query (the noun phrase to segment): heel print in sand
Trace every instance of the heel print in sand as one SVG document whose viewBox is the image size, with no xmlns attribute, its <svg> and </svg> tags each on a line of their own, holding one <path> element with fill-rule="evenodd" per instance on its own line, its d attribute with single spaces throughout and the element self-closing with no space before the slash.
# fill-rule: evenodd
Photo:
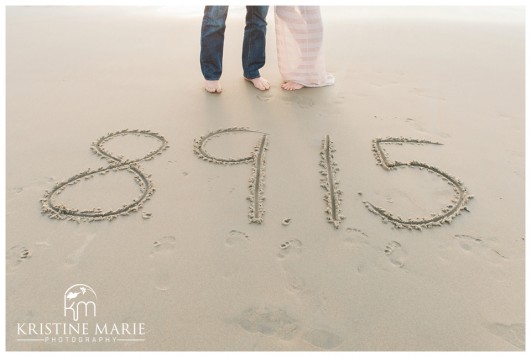
<svg viewBox="0 0 531 357">
<path fill-rule="evenodd" d="M 397 228 L 420 229 L 436 226 L 440 226 L 444 223 L 449 223 L 464 210 L 468 211 L 467 204 L 469 200 L 473 198 L 468 192 L 461 181 L 437 168 L 417 161 L 412 161 L 407 163 L 395 161 L 391 163 L 387 154 L 381 146 L 381 144 L 415 144 L 420 145 L 424 144 L 441 145 L 440 143 L 423 140 L 413 139 L 400 137 L 400 138 L 389 137 L 385 139 L 380 138 L 373 140 L 373 151 L 378 164 L 388 171 L 401 167 L 417 168 L 421 170 L 425 170 L 438 176 L 449 185 L 453 186 L 454 193 L 454 197 L 451 202 L 439 213 L 432 214 L 430 218 L 408 219 L 403 219 L 388 212 L 384 209 L 375 206 L 369 202 L 365 201 L 364 204 L 371 212 L 380 216 L 384 222 L 390 222 Z"/>
<path fill-rule="evenodd" d="M 55 185 L 50 192 L 47 191 L 41 200 L 42 206 L 42 214 L 48 214 L 49 218 L 72 220 L 78 222 L 106 220 L 112 220 L 118 217 L 127 215 L 131 212 L 137 212 L 143 205 L 153 194 L 155 190 L 153 184 L 148 175 L 143 172 L 138 164 L 139 162 L 153 159 L 155 156 L 160 154 L 169 147 L 166 139 L 157 133 L 146 130 L 133 130 L 125 129 L 125 130 L 114 132 L 100 138 L 92 144 L 91 150 L 103 159 L 107 160 L 110 165 L 106 167 L 102 167 L 93 170 L 89 169 Z M 82 179 L 89 179 L 93 177 L 97 174 L 104 175 L 112 170 L 116 172 L 123 170 L 132 174 L 140 189 L 140 196 L 135 199 L 130 204 L 124 204 L 121 208 L 104 212 L 98 208 L 90 210 L 81 210 L 67 207 L 61 204 L 56 204 L 55 200 L 60 193 L 70 185 L 78 183 Z M 124 160 L 120 157 L 110 153 L 104 149 L 103 145 L 114 138 L 128 135 L 133 135 L 154 138 L 160 142 L 160 146 L 143 157 L 135 160 Z"/>
<path fill-rule="evenodd" d="M 222 135 L 232 133 L 245 132 L 260 133 L 246 128 L 236 127 L 234 128 L 221 129 L 209 133 L 195 140 L 194 149 L 194 153 L 200 158 L 206 161 L 218 164 L 227 165 L 231 165 L 245 163 L 252 163 L 252 173 L 249 182 L 250 195 L 247 199 L 250 201 L 249 214 L 249 219 L 250 223 L 255 223 L 262 224 L 264 213 L 263 203 L 265 199 L 264 195 L 265 177 L 265 161 L 267 146 L 267 134 L 263 134 L 251 155 L 249 156 L 237 159 L 231 158 L 219 158 L 212 155 L 206 151 L 205 144 L 213 138 Z"/>
<path fill-rule="evenodd" d="M 171 285 L 171 279 L 172 267 L 174 263 L 174 259 L 173 254 L 175 249 L 176 239 L 174 236 L 165 236 L 153 243 L 153 248 L 149 257 L 152 259 L 152 267 L 155 289 L 162 291 L 166 291 L 170 289 Z"/>
</svg>

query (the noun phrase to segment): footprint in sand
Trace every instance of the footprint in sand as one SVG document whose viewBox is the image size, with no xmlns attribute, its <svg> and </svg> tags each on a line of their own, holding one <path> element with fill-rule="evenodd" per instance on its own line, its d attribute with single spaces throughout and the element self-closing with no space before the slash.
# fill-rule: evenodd
<svg viewBox="0 0 531 357">
<path fill-rule="evenodd" d="M 302 242 L 296 239 L 294 240 L 286 241 L 280 245 L 280 250 L 277 256 L 281 259 L 281 265 L 284 277 L 288 290 L 293 292 L 298 293 L 302 291 L 306 288 L 306 283 L 304 279 L 299 276 L 296 262 L 291 259 L 286 259 L 287 257 L 292 256 L 297 256 L 301 254 L 302 248 Z"/>
<path fill-rule="evenodd" d="M 17 186 L 7 190 L 7 192 L 12 192 L 16 194 L 17 195 L 19 195 L 25 191 L 31 191 L 36 189 L 40 190 L 43 184 L 47 184 L 54 181 L 56 179 L 53 177 L 48 177 L 46 178 L 38 179 L 24 186 Z"/>
<path fill-rule="evenodd" d="M 230 278 L 234 276 L 239 273 L 243 269 L 242 262 L 238 259 L 233 259 L 236 253 L 239 257 L 242 253 L 247 254 L 250 247 L 250 241 L 249 236 L 245 233 L 241 231 L 235 230 L 231 230 L 228 234 L 225 239 L 225 245 L 228 249 L 226 250 L 227 254 L 227 262 L 231 262 L 229 264 L 225 264 L 221 267 L 221 271 L 224 278 Z"/>
<path fill-rule="evenodd" d="M 353 227 L 348 227 L 345 229 L 347 233 L 343 238 L 343 241 L 350 247 L 356 250 L 357 256 L 354 262 L 355 263 L 357 272 L 361 274 L 367 272 L 369 266 L 373 264 L 371 260 L 366 257 L 367 252 L 371 251 L 375 251 L 379 250 L 371 244 L 368 239 L 368 235 L 363 231 L 357 228 Z"/>
<path fill-rule="evenodd" d="M 175 249 L 176 239 L 174 236 L 166 236 L 154 242 L 150 257 L 153 263 L 154 281 L 155 288 L 162 291 L 167 291 L 170 287 L 171 268 L 173 264 L 173 253 Z"/>
<path fill-rule="evenodd" d="M 386 244 L 385 248 L 371 240 L 367 234 L 358 228 L 349 227 L 345 229 L 347 233 L 343 239 L 348 246 L 355 254 L 355 266 L 358 273 L 363 274 L 372 269 L 390 271 L 387 261 L 391 263 L 394 268 L 404 268 L 408 255 L 406 251 L 398 241 L 391 241 Z M 385 256 L 381 254 L 383 249 Z"/>
<path fill-rule="evenodd" d="M 487 326 L 486 327 L 491 333 L 498 336 L 502 338 L 516 347 L 520 350 L 525 350 L 525 324 L 521 323 L 517 323 L 509 325 L 502 324 L 498 323 L 494 323 Z"/>
<path fill-rule="evenodd" d="M 275 336 L 284 340 L 290 340 L 303 330 L 302 338 L 307 342 L 314 346 L 324 350 L 330 350 L 335 348 L 343 342 L 342 338 L 336 334 L 327 330 L 321 329 L 307 329 L 301 325 L 297 320 L 292 317 L 283 309 L 267 306 L 258 308 L 255 307 L 246 309 L 236 319 L 237 324 L 246 331 L 253 333 L 259 333 L 269 336 Z"/>
<path fill-rule="evenodd" d="M 7 272 L 15 270 L 18 266 L 31 257 L 30 251 L 25 247 L 21 245 L 15 245 L 7 250 L 6 255 L 6 268 Z"/>
<path fill-rule="evenodd" d="M 344 341 L 341 337 L 329 331 L 324 330 L 320 329 L 313 329 L 304 333 L 303 339 L 314 346 L 318 347 L 318 348 L 326 350 L 330 350 L 340 345 Z"/>
<path fill-rule="evenodd" d="M 454 236 L 458 241 L 458 243 L 461 248 L 466 251 L 470 251 L 476 246 L 480 246 L 483 239 L 467 235 L 456 235 Z"/>
<path fill-rule="evenodd" d="M 348 234 L 344 237 L 344 241 L 347 243 L 351 244 L 363 242 L 368 238 L 367 234 L 361 230 L 353 227 L 347 227 L 346 230 Z"/>
<path fill-rule="evenodd" d="M 304 96 L 301 96 L 299 95 L 296 100 L 297 105 L 301 108 L 304 109 L 313 107 L 315 103 L 314 102 L 312 99 Z"/>
<path fill-rule="evenodd" d="M 249 308 L 242 312 L 236 319 L 239 326 L 245 330 L 252 333 L 260 333 L 266 335 L 274 335 L 282 339 L 287 340 L 292 339 L 299 329 L 299 325 L 295 319 L 289 316 L 285 310 L 266 306 L 261 308 Z"/>
<path fill-rule="evenodd" d="M 496 264 L 501 262 L 507 259 L 505 255 L 498 250 L 491 247 L 485 240 L 481 238 L 468 235 L 455 235 L 454 238 L 456 239 L 459 246 L 463 251 L 469 253 L 473 253 L 477 255 L 482 257 L 491 263 Z"/>
<path fill-rule="evenodd" d="M 72 267 L 78 265 L 81 260 L 82 257 L 85 250 L 95 236 L 94 234 L 90 235 L 87 235 L 84 242 L 83 243 L 79 248 L 73 251 L 66 257 L 65 266 L 68 267 Z"/>
<path fill-rule="evenodd" d="M 268 92 L 263 92 L 265 93 L 260 93 L 255 96 L 259 99 L 259 100 L 263 102 L 267 102 L 271 100 L 273 97 L 273 95 L 272 94 Z"/>
<path fill-rule="evenodd" d="M 288 288 L 294 292 L 302 292 L 306 287 L 306 282 L 300 277 L 293 274 L 291 274 L 286 271 L 286 281 Z"/>
<path fill-rule="evenodd" d="M 249 241 L 249 239 L 248 235 L 243 232 L 235 230 L 231 230 L 228 236 L 225 240 L 226 245 L 229 247 L 239 246 Z"/>
<path fill-rule="evenodd" d="M 400 243 L 395 241 L 390 241 L 387 245 L 384 251 L 388 258 L 391 263 L 395 266 L 399 268 L 403 268 L 405 264 L 405 261 L 407 257 L 407 253 L 402 247 Z"/>
<path fill-rule="evenodd" d="M 288 256 L 289 255 L 296 255 L 300 254 L 302 247 L 302 243 L 300 240 L 296 239 L 294 240 L 286 241 L 280 245 L 280 250 L 277 256 L 282 259 Z"/>
<path fill-rule="evenodd" d="M 16 193 L 14 194 L 19 194 L 23 192 L 23 187 L 14 187 L 12 190 Z"/>
</svg>

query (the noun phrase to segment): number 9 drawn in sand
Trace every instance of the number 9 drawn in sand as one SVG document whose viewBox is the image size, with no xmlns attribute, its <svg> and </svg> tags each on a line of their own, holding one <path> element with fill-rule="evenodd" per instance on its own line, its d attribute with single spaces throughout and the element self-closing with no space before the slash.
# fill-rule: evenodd
<svg viewBox="0 0 531 357">
<path fill-rule="evenodd" d="M 235 127 L 233 128 L 222 129 L 211 132 L 195 140 L 194 147 L 194 152 L 199 158 L 209 162 L 225 165 L 233 165 L 245 163 L 252 163 L 252 173 L 249 182 L 250 195 L 247 199 L 250 201 L 249 214 L 248 216 L 250 223 L 262 224 L 264 213 L 263 203 L 265 199 L 264 195 L 265 177 L 265 153 L 267 149 L 267 134 L 262 133 L 243 127 Z M 210 140 L 225 134 L 240 132 L 260 133 L 262 136 L 250 156 L 237 159 L 231 158 L 219 158 L 212 155 L 206 151 L 205 144 Z"/>
<path fill-rule="evenodd" d="M 405 220 L 392 214 L 381 208 L 375 206 L 369 202 L 365 201 L 364 203 L 368 210 L 380 216 L 386 222 L 390 222 L 397 228 L 420 229 L 436 226 L 440 226 L 444 223 L 449 223 L 464 210 L 468 211 L 467 202 L 474 197 L 468 193 L 461 181 L 435 167 L 416 161 L 412 161 L 408 163 L 400 162 L 390 162 L 387 154 L 380 145 L 383 144 L 397 144 L 401 145 L 405 143 L 410 144 L 425 144 L 442 145 L 442 144 L 425 140 L 412 139 L 408 138 L 397 138 L 389 137 L 385 139 L 379 138 L 373 140 L 373 146 L 372 150 L 374 154 L 378 164 L 388 171 L 401 167 L 417 168 L 421 170 L 426 170 L 438 176 L 449 185 L 453 186 L 455 196 L 451 204 L 449 204 L 438 214 L 432 214 L 430 218 L 411 219 Z"/>
<path fill-rule="evenodd" d="M 138 164 L 139 162 L 153 159 L 155 156 L 160 154 L 169 147 L 166 139 L 157 133 L 146 130 L 132 130 L 127 129 L 111 133 L 100 138 L 92 144 L 91 150 L 102 158 L 108 161 L 110 165 L 93 170 L 89 169 L 55 185 L 50 192 L 46 191 L 44 196 L 41 200 L 42 206 L 42 214 L 48 214 L 49 218 L 71 220 L 79 222 L 86 221 L 113 220 L 118 217 L 127 215 L 131 212 L 135 212 L 142 207 L 145 202 L 150 199 L 155 190 L 153 184 L 148 175 L 143 172 Z M 77 184 L 83 177 L 87 180 L 91 178 L 96 174 L 103 175 L 111 171 L 118 171 L 124 170 L 131 173 L 139 186 L 141 193 L 139 197 L 134 199 L 132 203 L 124 204 L 120 209 L 103 212 L 101 209 L 85 210 L 79 210 L 55 204 L 54 200 L 67 186 Z M 160 141 L 160 146 L 155 150 L 143 157 L 135 160 L 123 160 L 106 151 L 102 146 L 107 142 L 117 136 L 134 135 L 154 138 Z"/>
</svg>

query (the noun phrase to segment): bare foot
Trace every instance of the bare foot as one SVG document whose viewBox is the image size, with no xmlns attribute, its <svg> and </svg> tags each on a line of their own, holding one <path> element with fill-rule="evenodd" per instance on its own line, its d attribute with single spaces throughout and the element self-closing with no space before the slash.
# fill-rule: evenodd
<svg viewBox="0 0 531 357">
<path fill-rule="evenodd" d="M 297 90 L 303 88 L 304 86 L 298 83 L 297 83 L 289 81 L 284 83 L 281 86 L 282 89 L 290 91 Z"/>
<path fill-rule="evenodd" d="M 254 87 L 255 87 L 260 90 L 263 91 L 270 89 L 270 85 L 266 78 L 261 77 L 257 77 L 259 78 L 250 79 L 246 78 L 245 79 L 253 83 Z"/>
<path fill-rule="evenodd" d="M 212 93 L 221 93 L 222 91 L 221 85 L 219 80 L 207 80 L 205 81 L 205 85 L 204 87 L 207 92 Z"/>
</svg>

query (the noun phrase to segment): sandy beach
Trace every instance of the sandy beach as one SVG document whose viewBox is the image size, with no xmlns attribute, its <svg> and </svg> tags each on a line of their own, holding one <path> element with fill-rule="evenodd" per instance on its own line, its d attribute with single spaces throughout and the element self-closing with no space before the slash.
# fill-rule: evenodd
<svg viewBox="0 0 531 357">
<path fill-rule="evenodd" d="M 200 8 L 118 7 L 73 7 L 7 7 L 6 26 L 6 346 L 7 350 L 60 351 L 66 350 L 245 351 L 521 351 L 525 349 L 525 319 L 524 8 L 512 7 L 322 7 L 327 67 L 337 80 L 334 86 L 285 92 L 277 69 L 273 8 L 268 15 L 267 62 L 261 72 L 273 87 L 262 93 L 242 78 L 241 53 L 245 8 L 231 6 L 227 23 L 221 95 L 206 94 L 199 65 Z M 83 307 L 79 317 L 71 306 Z"/>
</svg>

